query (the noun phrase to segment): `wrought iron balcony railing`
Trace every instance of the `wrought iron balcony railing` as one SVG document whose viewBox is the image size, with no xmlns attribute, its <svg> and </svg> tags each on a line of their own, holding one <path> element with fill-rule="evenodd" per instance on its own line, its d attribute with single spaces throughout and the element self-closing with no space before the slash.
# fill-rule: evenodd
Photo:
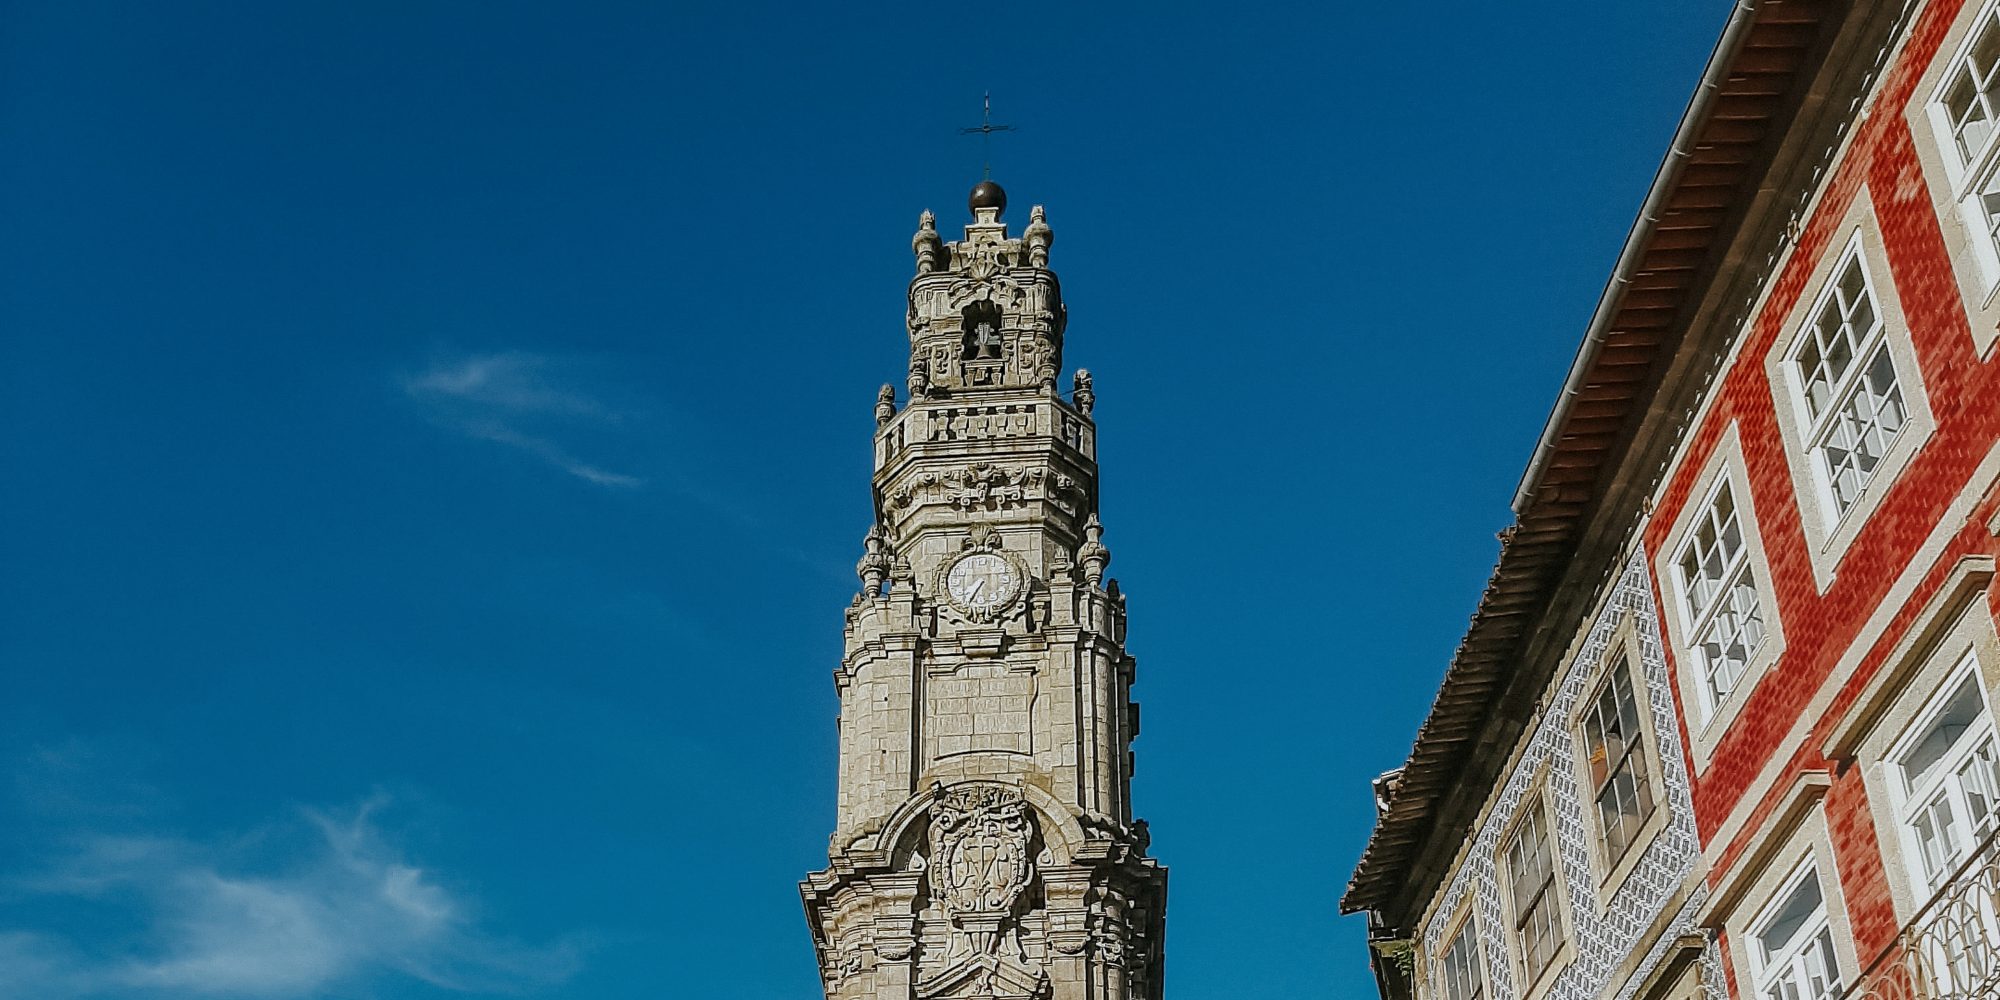
<svg viewBox="0 0 2000 1000">
<path fill-rule="evenodd" d="M 1988 837 L 1943 885 L 1844 996 L 1844 1000 L 1993 1000 L 2000 995 L 2000 832 Z"/>
</svg>

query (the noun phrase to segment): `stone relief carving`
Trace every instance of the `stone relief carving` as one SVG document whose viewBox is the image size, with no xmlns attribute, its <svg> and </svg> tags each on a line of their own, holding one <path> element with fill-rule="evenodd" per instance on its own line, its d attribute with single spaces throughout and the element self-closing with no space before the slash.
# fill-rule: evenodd
<svg viewBox="0 0 2000 1000">
<path fill-rule="evenodd" d="M 1035 819 L 1031 808 L 1016 788 L 1001 784 L 971 783 L 940 790 L 932 804 L 927 882 L 932 901 L 948 923 L 949 937 L 942 969 L 918 984 L 919 996 L 1027 1000 L 1047 994 L 1047 972 L 1027 954 L 1019 939 L 1020 914 L 1038 872 L 1034 861 Z"/>
<path fill-rule="evenodd" d="M 1007 313 L 1016 313 L 1029 303 L 1030 293 L 1024 286 L 1010 278 L 990 274 L 983 277 L 972 273 L 972 280 L 962 280 L 954 283 L 943 303 L 951 313 L 958 313 L 973 301 L 990 301 Z"/>
<path fill-rule="evenodd" d="M 901 961 L 910 957 L 916 951 L 916 943 L 913 938 L 900 936 L 878 938 L 875 947 L 877 954 L 892 961 Z"/>
<path fill-rule="evenodd" d="M 1004 245 L 993 242 L 979 241 L 958 244 L 957 249 L 962 259 L 963 271 L 974 279 L 982 281 L 992 278 L 1010 264 Z"/>
<path fill-rule="evenodd" d="M 1015 370 L 1022 373 L 1032 373 L 1036 384 L 1052 389 L 1055 383 L 1056 372 L 1053 360 L 1054 354 L 1053 345 L 1043 336 L 1038 335 L 1030 337 L 1021 337 L 1014 342 Z"/>
<path fill-rule="evenodd" d="M 860 973 L 863 968 L 863 960 L 860 948 L 852 946 L 851 942 L 844 942 L 830 949 L 831 954 L 827 963 L 825 973 L 829 989 L 836 991 L 850 978 Z"/>
<path fill-rule="evenodd" d="M 932 895 L 961 934 L 956 944 L 974 953 L 992 953 L 998 949 L 999 919 L 1009 918 L 1036 871 L 1030 845 L 1035 831 L 1030 808 L 1020 792 L 1003 784 L 969 784 L 942 792 L 932 807 L 930 831 L 933 862 L 927 867 Z"/>
<path fill-rule="evenodd" d="M 1037 432 L 1037 414 L 1034 406 L 1023 404 L 1002 404 L 985 406 L 969 406 L 933 411 L 928 428 L 928 440 L 966 440 L 1031 436 Z"/>
<path fill-rule="evenodd" d="M 949 385 L 957 379 L 960 359 L 960 347 L 954 337 L 951 341 L 931 343 L 919 352 L 928 382 Z"/>
<path fill-rule="evenodd" d="M 921 473 L 886 496 L 886 504 L 891 510 L 902 511 L 915 506 L 939 504 L 964 512 L 994 512 L 1024 507 L 1029 501 L 1044 500 L 1064 513 L 1074 515 L 1084 496 L 1081 487 L 1072 477 L 1043 466 L 1010 467 L 978 460 L 960 469 Z"/>
</svg>

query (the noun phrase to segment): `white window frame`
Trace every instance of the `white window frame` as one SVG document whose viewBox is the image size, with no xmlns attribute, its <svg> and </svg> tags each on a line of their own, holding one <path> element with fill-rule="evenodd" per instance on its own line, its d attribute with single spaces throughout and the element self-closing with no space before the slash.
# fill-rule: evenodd
<svg viewBox="0 0 2000 1000">
<path fill-rule="evenodd" d="M 2000 637 L 1988 605 L 1989 590 L 1995 578 L 1993 556 L 1962 556 L 1936 592 L 1930 595 L 1899 636 L 1863 635 L 1856 649 L 1893 641 L 1877 668 L 1846 711 L 1825 736 L 1820 748 L 1829 760 L 1855 762 L 1861 770 L 1895 916 L 1900 926 L 1916 919 L 1933 894 L 1906 833 L 1907 787 L 1900 764 L 1919 735 L 1971 670 L 1981 686 L 1989 715 L 2000 707 L 2000 682 L 1993 669 L 2000 664 Z"/>
<path fill-rule="evenodd" d="M 1995 724 L 1985 683 L 1975 652 L 1969 651 L 1964 654 L 1887 756 L 1896 818 L 1912 886 L 1925 896 L 1941 887 L 1942 883 L 2000 824 L 2000 788 L 1996 788 L 1990 767 L 1986 776 L 1988 787 L 1981 790 L 1991 801 L 1984 831 L 1969 824 L 1968 792 L 1960 775 L 1985 746 L 1989 760 L 2000 753 L 2000 729 Z M 1933 767 L 1934 774 L 1914 782 L 1905 762 L 1953 699 L 1968 683 L 1975 691 L 1981 709 L 1974 723 L 1961 734 Z M 1960 824 L 1959 842 L 1951 845 L 1949 857 L 1929 858 L 1916 824 L 1941 799 L 1951 810 L 1952 818 Z"/>
<path fill-rule="evenodd" d="M 1730 476 L 1722 474 L 1702 495 L 1702 501 L 1691 506 L 1692 518 L 1666 565 L 1685 639 L 1684 647 L 1698 694 L 1702 723 L 1710 720 L 1743 689 L 1762 646 L 1770 640 L 1769 611 L 1763 592 L 1758 587 L 1758 566 L 1752 561 L 1749 533 L 1753 528 L 1743 514 L 1745 504 Z M 1702 648 L 1709 629 L 1715 627 L 1730 593 L 1745 580 L 1758 598 L 1758 620 L 1765 625 L 1764 635 L 1747 652 L 1743 668 L 1730 681 L 1728 691 L 1717 691 L 1714 677 Z M 1735 553 L 1729 556 L 1707 605 L 1698 609 L 1688 580 L 1682 568 L 1688 555 L 1695 548 L 1703 528 L 1715 522 L 1714 510 L 1725 491 L 1729 494 L 1739 542 Z M 1725 534 L 1717 523 L 1718 545 Z"/>
<path fill-rule="evenodd" d="M 1820 891 L 1822 910 L 1831 928 L 1835 961 L 1844 979 L 1867 967 L 1856 951 L 1824 800 L 1833 778 L 1824 772 L 1807 772 L 1783 794 L 1766 824 L 1743 831 L 1732 861 L 1717 873 L 1709 901 L 1694 917 L 1701 926 L 1719 927 L 1745 1000 L 1761 1000 L 1773 965 L 1758 952 L 1761 944 L 1753 931 L 1767 928 L 1770 917 L 1781 910 L 1805 870 L 1814 873 Z"/>
<path fill-rule="evenodd" d="M 1829 533 L 1865 507 L 1863 503 L 1871 488 L 1880 489 L 1878 472 L 1894 472 L 1888 460 L 1912 423 L 1907 385 L 1913 378 L 1906 362 L 1900 364 L 1888 342 L 1890 326 L 1884 311 L 1881 284 L 1863 250 L 1858 229 L 1844 246 L 1794 334 L 1785 358 L 1786 381 L 1819 500 L 1818 509 Z M 1830 440 L 1852 401 L 1864 392 L 1877 357 L 1886 359 L 1892 374 L 1892 390 L 1900 414 L 1896 428 L 1888 434 L 1876 459 L 1877 467 L 1865 473 L 1854 495 L 1843 503 L 1837 488 L 1829 455 Z M 1850 267 L 1858 271 L 1873 320 L 1868 330 L 1858 332 L 1845 373 L 1833 377 L 1829 372 L 1828 397 L 1822 409 L 1815 414 L 1807 377 L 1800 372 L 1800 360 L 1810 346 L 1825 350 L 1815 335 L 1819 318 L 1828 308 L 1843 313 L 1843 333 L 1848 304 L 1840 286 Z"/>
<path fill-rule="evenodd" d="M 1918 898 L 1927 901 L 1946 889 L 1977 850 L 2000 828 L 2000 742 L 1991 708 L 1991 695 L 1975 649 L 1961 653 L 1912 722 L 1888 752 L 1882 769 L 1891 789 L 1892 807 L 1909 881 Z M 1919 961 L 1931 975 L 1944 977 L 1938 988 L 1953 995 L 1990 975 L 2000 943 L 2000 915 L 1989 892 L 1977 891 L 1960 897 L 1974 912 L 1934 913 L 1927 919 L 1944 924 L 1918 932 Z M 1921 778 L 1911 775 L 1907 761 L 1959 695 L 1968 686 L 1975 695 L 1978 709 L 1973 719 Z M 1945 834 L 1945 853 L 1933 856 L 1919 830 L 1919 821 L 1937 822 L 1940 806 L 1957 827 L 1955 843 Z M 1970 795 L 1984 795 L 1987 810 L 1983 825 L 1971 822 Z M 1969 788 L 1964 778 L 1968 770 L 1983 788 Z"/>
<path fill-rule="evenodd" d="M 1819 879 L 1817 859 L 1808 859 L 1790 874 L 1750 924 L 1746 948 L 1751 958 L 1752 979 L 1758 1000 L 1779 1000 L 1788 995 L 1798 996 L 1802 1000 L 1834 1000 L 1844 995 L 1848 970 L 1843 970 L 1824 882 Z M 1766 954 L 1761 937 L 1769 925 L 1809 881 L 1819 893 L 1818 909 L 1796 932 L 1792 940 L 1776 954 Z M 1817 994 L 1805 993 L 1803 983 L 1793 980 L 1798 992 L 1794 994 L 1781 994 L 1773 988 L 1795 976 L 1810 977 L 1812 959 L 1816 954 L 1831 962 L 1832 968 L 1827 970 L 1828 988 Z"/>
<path fill-rule="evenodd" d="M 1989 669 L 2000 662 L 2000 638 L 1987 602 L 1995 573 L 1992 556 L 1965 556 L 1882 661 L 1879 673 L 1823 747 L 1831 759 L 1854 759 L 1861 765 L 1897 922 L 1915 929 L 1918 961 L 1929 975 L 1942 977 L 1939 989 L 1958 995 L 1989 976 L 2000 953 L 2000 910 L 1989 890 L 1983 864 L 1962 875 L 1968 860 L 1989 835 L 1970 830 L 1962 783 L 1953 788 L 1960 770 L 2000 729 L 1994 710 L 2000 703 L 2000 685 Z M 1908 759 L 1967 685 L 1977 689 L 1978 710 L 1921 783 L 1909 781 Z M 1914 820 L 1944 793 L 1960 823 L 1959 839 L 1948 856 L 1926 860 Z M 1937 912 L 1928 909 L 1941 890 L 1955 899 Z M 1999 803 L 1990 769 L 1983 775 L 1990 801 Z M 1954 878 L 1971 880 L 1951 888 Z"/>
<path fill-rule="evenodd" d="M 1857 189 L 1803 287 L 1809 291 L 1795 299 L 1764 359 L 1788 469 L 1792 481 L 1815 585 L 1822 595 L 1831 587 L 1839 563 L 1937 428 L 1869 189 L 1865 183 Z M 1878 350 L 1887 349 L 1903 409 L 1903 424 L 1879 457 L 1864 486 L 1844 508 L 1834 501 L 1817 431 L 1840 410 L 1848 389 L 1857 384 Z M 1859 348 L 1840 391 L 1836 391 L 1826 413 L 1815 416 L 1805 403 L 1804 384 L 1794 363 L 1810 333 L 1816 312 L 1828 299 L 1847 262 L 1858 260 L 1878 319 L 1877 329 Z"/>
<path fill-rule="evenodd" d="M 1634 853 L 1643 851 L 1650 839 L 1650 832 L 1664 808 L 1660 768 L 1653 750 L 1648 701 L 1637 642 L 1625 641 L 1610 646 L 1602 668 L 1580 701 L 1577 712 L 1576 741 L 1582 778 L 1578 788 L 1587 826 L 1592 830 L 1607 874 L 1616 870 Z M 1600 782 L 1592 766 L 1592 729 L 1603 719 L 1598 705 L 1605 694 L 1622 683 L 1634 709 L 1630 731 L 1625 733 L 1619 759 L 1613 762 L 1606 753 L 1604 782 Z M 1627 764 L 1632 768 L 1634 794 L 1643 797 L 1648 804 L 1623 844 L 1614 849 L 1599 798 L 1614 785 Z"/>
<path fill-rule="evenodd" d="M 1662 748 L 1652 664 L 1647 661 L 1646 644 L 1641 641 L 1642 618 L 1636 610 L 1613 611 L 1608 605 L 1577 640 L 1586 643 L 1609 624 L 1611 633 L 1586 677 L 1587 682 L 1570 713 L 1569 728 L 1576 750 L 1574 764 L 1580 804 L 1585 812 L 1584 825 L 1589 832 L 1591 869 L 1596 877 L 1596 894 L 1600 914 L 1612 906 L 1617 893 L 1651 850 L 1653 843 L 1671 821 L 1674 783 L 1667 770 L 1666 749 Z M 1621 853 L 1613 855 L 1595 799 L 1595 777 L 1590 766 L 1587 721 L 1614 671 L 1623 671 L 1629 681 L 1639 717 L 1633 752 L 1643 758 L 1653 805 L 1649 816 L 1643 821 Z M 1615 626 L 1605 619 L 1615 613 Z"/>
<path fill-rule="evenodd" d="M 1932 138 L 1950 184 L 1949 198 L 1969 236 L 1982 279 L 1980 299 L 1988 302 L 2000 287 L 2000 213 L 1988 213 L 1980 203 L 1982 189 L 1992 184 L 2000 173 L 2000 62 L 1996 62 L 1984 88 L 1976 86 L 1980 76 L 1970 60 L 1984 30 L 1993 32 L 2000 40 L 2000 3 L 1990 1 L 1981 5 L 1953 53 L 1942 64 L 1940 76 L 1925 102 L 1924 112 L 1932 125 Z M 1959 129 L 1945 98 L 1965 71 L 1970 71 L 1975 84 L 1974 104 L 1987 110 L 1988 132 L 1976 149 L 1964 149 Z"/>
<path fill-rule="evenodd" d="M 1697 775 L 1707 770 L 1717 746 L 1756 688 L 1784 653 L 1785 638 L 1755 501 L 1748 488 L 1750 478 L 1744 460 L 1740 428 L 1732 420 L 1687 486 L 1688 501 L 1674 514 L 1674 527 L 1651 557 L 1654 581 L 1664 603 L 1659 616 L 1673 660 L 1673 673 L 1690 739 L 1688 748 Z M 1741 525 L 1766 634 L 1728 698 L 1717 705 L 1709 695 L 1678 571 L 1678 563 L 1686 544 L 1724 481 L 1728 483 Z M 1667 480 L 1662 489 L 1678 489 L 1674 480 Z"/>
<path fill-rule="evenodd" d="M 1978 29 L 2000 18 L 2000 0 L 1970 0 L 1951 19 L 1901 111 L 1913 138 L 1913 148 L 1944 243 L 1951 270 L 1977 353 L 1989 357 L 2000 340 L 2000 254 L 1977 196 L 1993 170 L 2000 167 L 2000 138 L 1989 135 L 1983 148 L 1969 158 L 1959 151 L 1944 98 L 1959 67 L 1965 64 L 1977 42 Z"/>
</svg>

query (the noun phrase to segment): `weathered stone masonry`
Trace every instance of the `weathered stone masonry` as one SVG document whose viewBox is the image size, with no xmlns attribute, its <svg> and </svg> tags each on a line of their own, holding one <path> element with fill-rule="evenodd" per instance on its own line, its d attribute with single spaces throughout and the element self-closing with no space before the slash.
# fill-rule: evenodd
<svg viewBox="0 0 2000 1000">
<path fill-rule="evenodd" d="M 877 397 L 874 494 L 878 522 L 867 532 L 836 685 L 841 698 L 838 807 L 827 867 L 800 886 L 829 1000 L 948 998 L 1007 1000 L 1121 1000 L 1161 996 L 1166 871 L 1146 855 L 1147 832 L 1130 807 L 1131 749 L 1140 716 L 1130 696 L 1136 662 L 1125 651 L 1125 599 L 1105 571 L 1111 559 L 1098 518 L 1093 385 L 1088 371 L 1075 371 L 1067 400 L 1058 391 L 1066 315 L 1057 278 L 1047 265 L 1053 235 L 1038 205 L 1019 238 L 1001 220 L 1005 194 L 988 181 L 974 191 L 964 239 L 945 243 L 927 211 L 912 244 L 918 271 L 909 288 L 907 404 L 899 410 L 893 385 Z"/>
</svg>

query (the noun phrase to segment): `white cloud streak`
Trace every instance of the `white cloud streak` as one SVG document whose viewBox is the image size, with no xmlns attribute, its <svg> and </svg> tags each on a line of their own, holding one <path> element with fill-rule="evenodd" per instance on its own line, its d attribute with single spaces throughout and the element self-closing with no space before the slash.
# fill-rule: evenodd
<svg viewBox="0 0 2000 1000">
<path fill-rule="evenodd" d="M 504 424 L 490 421 L 478 421 L 464 424 L 461 428 L 464 432 L 476 438 L 514 447 L 535 456 L 573 476 L 598 485 L 618 487 L 639 487 L 645 482 L 638 477 L 610 471 L 575 458 L 547 438 L 521 433 Z"/>
<path fill-rule="evenodd" d="M 424 372 L 401 379 L 403 391 L 437 421 L 472 438 L 508 446 L 586 482 L 605 487 L 633 488 L 645 485 L 642 479 L 579 458 L 550 435 L 549 425 L 582 423 L 601 427 L 618 424 L 623 416 L 583 390 L 564 384 L 553 360 L 543 355 L 514 351 L 463 356 L 440 361 Z"/>
<path fill-rule="evenodd" d="M 93 836 L 50 869 L 13 886 L 26 896 L 82 898 L 141 918 L 146 933 L 122 953 L 89 952 L 56 934 L 0 928 L 0 996 L 55 998 L 136 997 L 223 997 L 250 1000 L 294 1000 L 381 975 L 407 976 L 454 991 L 510 992 L 562 982 L 578 968 L 581 949 L 573 942 L 536 946 L 496 939 L 477 926 L 468 901 L 445 888 L 434 874 L 404 859 L 372 821 L 377 802 L 341 814 L 307 810 L 290 822 L 222 846 L 162 838 Z M 275 865 L 250 866 L 235 857 L 243 844 L 295 838 L 304 845 L 301 852 Z"/>
</svg>

